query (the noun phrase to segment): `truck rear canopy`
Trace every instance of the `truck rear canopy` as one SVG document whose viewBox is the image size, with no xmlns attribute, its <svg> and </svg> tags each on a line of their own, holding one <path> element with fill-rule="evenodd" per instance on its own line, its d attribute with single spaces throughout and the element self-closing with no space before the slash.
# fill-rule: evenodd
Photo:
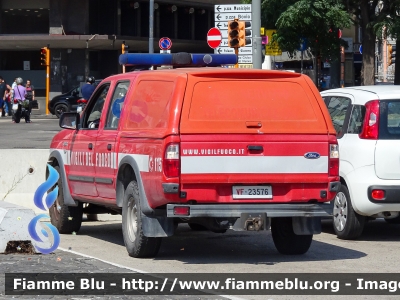
<svg viewBox="0 0 400 300">
<path fill-rule="evenodd" d="M 221 78 L 189 76 L 187 91 L 185 97 L 180 130 L 181 134 L 190 133 L 273 133 L 326 134 L 328 130 L 321 108 L 322 99 L 318 99 L 319 95 L 315 95 L 303 77 L 285 78 Z"/>
</svg>

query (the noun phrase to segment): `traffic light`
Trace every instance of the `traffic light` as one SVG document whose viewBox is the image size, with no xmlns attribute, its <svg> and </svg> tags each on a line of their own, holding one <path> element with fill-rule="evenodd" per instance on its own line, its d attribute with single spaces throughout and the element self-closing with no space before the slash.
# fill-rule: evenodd
<svg viewBox="0 0 400 300">
<path fill-rule="evenodd" d="M 41 65 L 44 66 L 49 66 L 50 64 L 50 49 L 48 47 L 44 47 L 40 49 L 41 53 Z"/>
<path fill-rule="evenodd" d="M 124 41 L 121 46 L 122 50 L 121 49 L 122 54 L 127 53 L 128 53 L 129 46 L 125 44 L 125 41 Z"/>
<path fill-rule="evenodd" d="M 232 48 L 237 48 L 245 46 L 247 44 L 251 44 L 251 38 L 245 38 L 250 36 L 252 31 L 245 28 L 251 26 L 251 22 L 239 21 L 239 19 L 235 19 L 228 22 L 228 46 Z"/>
<path fill-rule="evenodd" d="M 389 44 L 388 47 L 388 66 L 389 66 L 395 63 L 396 51 L 396 46 L 394 45 Z"/>
</svg>

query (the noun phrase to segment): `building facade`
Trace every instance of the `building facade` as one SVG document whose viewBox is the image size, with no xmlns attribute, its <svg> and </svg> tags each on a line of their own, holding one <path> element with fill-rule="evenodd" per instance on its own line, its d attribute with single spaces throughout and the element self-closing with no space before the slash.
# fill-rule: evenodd
<svg viewBox="0 0 400 300">
<path fill-rule="evenodd" d="M 89 75 L 102 78 L 121 72 L 121 67 L 118 63 L 118 58 L 121 53 L 121 46 L 124 41 L 129 47 L 129 52 L 144 53 L 149 52 L 149 20 L 150 13 L 148 0 L 0 0 L 0 75 L 10 82 L 16 77 L 21 77 L 25 80 L 30 79 L 36 88 L 38 95 L 45 95 L 45 68 L 41 66 L 40 48 L 50 46 L 50 97 L 65 92 L 78 85 Z M 212 49 L 208 47 L 206 40 L 207 31 L 214 26 L 214 4 L 237 4 L 241 0 L 155 0 L 154 9 L 154 53 L 159 52 L 158 40 L 162 37 L 169 37 L 172 41 L 171 52 L 212 53 Z"/>
</svg>

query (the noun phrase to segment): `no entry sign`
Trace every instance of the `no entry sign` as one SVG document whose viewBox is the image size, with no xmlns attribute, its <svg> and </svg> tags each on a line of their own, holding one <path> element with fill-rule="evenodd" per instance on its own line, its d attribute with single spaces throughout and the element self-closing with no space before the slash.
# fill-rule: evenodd
<svg viewBox="0 0 400 300">
<path fill-rule="evenodd" d="M 222 40 L 222 36 L 220 31 L 218 28 L 214 27 L 209 30 L 207 34 L 207 42 L 210 47 L 214 49 L 218 47 L 220 44 Z"/>
</svg>

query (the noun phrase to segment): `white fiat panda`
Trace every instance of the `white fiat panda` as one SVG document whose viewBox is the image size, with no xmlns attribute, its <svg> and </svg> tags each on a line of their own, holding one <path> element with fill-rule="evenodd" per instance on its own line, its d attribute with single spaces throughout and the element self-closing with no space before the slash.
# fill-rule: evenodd
<svg viewBox="0 0 400 300">
<path fill-rule="evenodd" d="M 400 86 L 363 86 L 328 90 L 321 93 L 330 113 L 338 138 L 340 153 L 340 170 L 341 188 L 334 201 L 333 216 L 334 229 L 338 237 L 342 239 L 355 239 L 361 235 L 366 220 L 376 218 L 383 218 L 389 223 L 400 224 L 400 90 Z"/>
</svg>

